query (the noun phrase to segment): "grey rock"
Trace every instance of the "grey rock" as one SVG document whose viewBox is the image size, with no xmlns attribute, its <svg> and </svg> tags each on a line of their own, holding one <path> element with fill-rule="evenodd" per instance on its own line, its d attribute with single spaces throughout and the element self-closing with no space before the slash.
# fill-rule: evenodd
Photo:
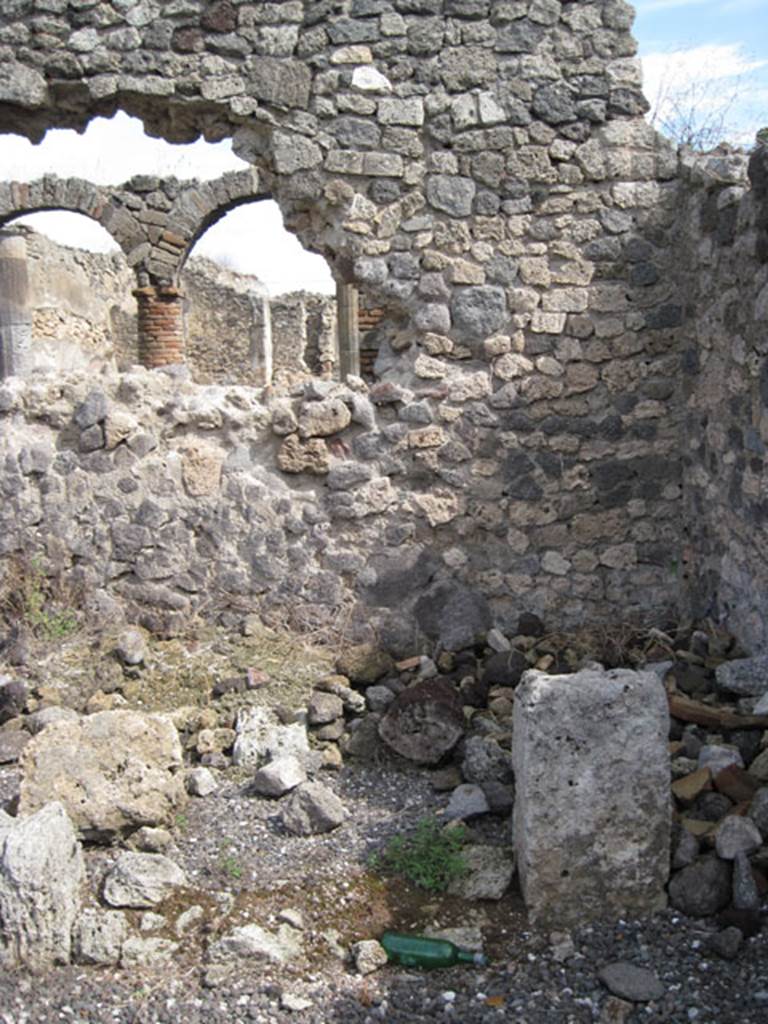
<svg viewBox="0 0 768 1024">
<path fill-rule="evenodd" d="M 310 725 L 322 725 L 343 717 L 344 711 L 344 704 L 340 697 L 330 693 L 315 691 L 311 695 L 307 710 L 307 719 Z"/>
<path fill-rule="evenodd" d="M 472 210 L 472 203 L 476 190 L 476 185 L 472 179 L 459 176 L 445 175 L 432 175 L 427 180 L 426 192 L 429 203 L 434 207 L 455 217 L 466 217 L 470 215 Z"/>
<path fill-rule="evenodd" d="M 469 736 L 465 743 L 464 756 L 461 767 L 462 773 L 467 782 L 480 783 L 491 781 L 505 782 L 510 780 L 512 773 L 512 761 L 511 754 L 501 748 L 497 741 L 490 737 L 476 736 Z"/>
<path fill-rule="evenodd" d="M 704 917 L 713 915 L 728 906 L 731 898 L 732 886 L 732 870 L 730 865 L 714 855 L 706 855 L 673 876 L 669 884 L 669 897 L 671 905 L 690 917 Z"/>
<path fill-rule="evenodd" d="M 20 814 L 31 813 L 53 796 L 63 803 L 80 835 L 100 842 L 144 825 L 168 825 L 186 799 L 181 771 L 182 751 L 177 732 L 172 722 L 166 717 L 125 710 L 99 712 L 73 721 L 60 721 L 49 725 L 28 744 L 22 756 L 23 777 L 20 790 Z"/>
<path fill-rule="evenodd" d="M 146 661 L 148 650 L 145 634 L 141 630 L 134 628 L 123 630 L 117 639 L 115 647 L 115 654 L 123 664 L 133 666 L 141 664 Z"/>
<path fill-rule="evenodd" d="M 716 683 L 719 689 L 742 696 L 754 696 L 761 697 L 768 692 L 768 654 L 754 657 L 723 662 L 715 670 Z"/>
<path fill-rule="evenodd" d="M 169 848 L 173 843 L 173 837 L 170 832 L 163 828 L 144 826 L 130 836 L 130 845 L 140 852 L 153 853 L 161 853 Z"/>
<path fill-rule="evenodd" d="M 456 651 L 472 646 L 476 639 L 487 631 L 491 623 L 491 613 L 486 599 L 480 594 L 453 580 L 444 580 L 431 585 L 417 601 L 414 608 L 414 615 L 419 626 L 429 638 L 437 640 L 443 648 L 449 651 Z"/>
<path fill-rule="evenodd" d="M 357 972 L 362 975 L 368 975 L 386 965 L 388 961 L 387 953 L 377 940 L 364 940 L 354 944 L 351 948 L 351 953 Z"/>
<path fill-rule="evenodd" d="M 396 695 L 390 688 L 384 685 L 376 685 L 367 688 L 365 694 L 366 703 L 369 709 L 374 712 L 383 712 L 394 700 Z"/>
<path fill-rule="evenodd" d="M 679 824 L 674 824 L 672 836 L 672 870 L 679 870 L 695 862 L 699 852 L 699 842 L 697 838 Z"/>
<path fill-rule="evenodd" d="M 458 289 L 455 293 L 451 303 L 451 316 L 455 329 L 459 331 L 467 341 L 477 341 L 485 338 L 502 329 L 507 324 L 509 316 L 504 288 L 494 285 L 479 285 Z"/>
<path fill-rule="evenodd" d="M 515 775 L 514 842 L 525 903 L 536 920 L 566 925 L 593 916 L 655 909 L 662 902 L 669 869 L 670 812 L 668 734 L 668 706 L 665 691 L 654 674 L 621 669 L 608 671 L 592 669 L 555 677 L 531 670 L 525 673 L 515 693 L 512 749 Z M 631 765 L 631 781 L 617 787 L 615 772 L 626 779 L 625 765 Z"/>
<path fill-rule="evenodd" d="M 301 762 L 295 757 L 291 755 L 283 755 L 275 759 L 256 772 L 252 783 L 254 791 L 260 795 L 268 797 L 281 797 L 303 783 L 307 780 L 306 772 Z"/>
<path fill-rule="evenodd" d="M 740 752 L 736 748 L 719 745 L 712 745 L 708 744 L 701 747 L 698 756 L 698 768 L 708 767 L 714 777 L 723 769 L 733 765 L 743 768 L 744 764 Z"/>
<path fill-rule="evenodd" d="M 464 820 L 486 814 L 490 811 L 488 802 L 482 787 L 476 784 L 466 783 L 457 787 L 452 793 L 444 813 L 445 817 L 449 820 Z"/>
<path fill-rule="evenodd" d="M 462 849 L 462 857 L 467 868 L 467 873 L 449 884 L 448 892 L 452 895 L 468 900 L 486 899 L 491 900 L 500 900 L 511 884 L 515 868 L 514 858 L 511 850 L 502 847 L 476 844 Z"/>
<path fill-rule="evenodd" d="M 296 835 L 312 835 L 330 831 L 340 826 L 347 816 L 347 812 L 341 801 L 332 790 L 320 783 L 306 782 L 295 789 L 287 799 L 282 814 L 282 821 L 287 830 Z"/>
<path fill-rule="evenodd" d="M 73 934 L 74 942 L 74 954 L 77 961 L 84 964 L 105 965 L 114 965 L 119 963 L 123 945 L 129 934 L 128 924 L 124 914 L 119 911 L 107 911 L 99 909 L 87 908 L 81 913 Z"/>
<path fill-rule="evenodd" d="M 31 970 L 43 970 L 57 963 L 69 963 L 71 948 L 71 933 L 80 908 L 85 871 L 82 850 L 63 805 L 52 801 L 30 816 L 13 820 L 9 826 L 0 828 L 0 965 L 7 970 L 22 967 Z"/>
<path fill-rule="evenodd" d="M 735 960 L 743 941 L 743 935 L 739 928 L 735 926 L 730 926 L 708 937 L 706 944 L 706 948 L 711 952 L 725 960 Z"/>
<path fill-rule="evenodd" d="M 768 839 L 768 786 L 764 786 L 757 791 L 752 800 L 748 813 L 749 818 L 754 821 L 763 839 Z"/>
<path fill-rule="evenodd" d="M 16 726 L 16 720 L 11 720 L 4 726 L 0 728 L 0 765 L 14 763 L 18 761 L 31 738 L 30 734 L 24 730 Z"/>
<path fill-rule="evenodd" d="M 121 966 L 125 968 L 151 967 L 165 963 L 171 960 L 179 948 L 179 944 L 170 939 L 159 937 L 130 936 L 123 944 L 121 954 Z"/>
<path fill-rule="evenodd" d="M 187 773 L 185 781 L 186 790 L 191 796 L 204 797 L 216 792 L 218 784 L 214 775 L 207 767 L 199 767 L 193 769 Z"/>
<path fill-rule="evenodd" d="M 261 707 L 253 707 L 240 709 L 236 725 L 236 738 L 233 750 L 233 761 L 235 765 L 251 768 L 258 768 L 264 763 L 287 754 L 295 757 L 303 764 L 308 764 L 310 757 L 310 751 L 306 728 L 299 723 L 281 724 L 271 710 Z"/>
<path fill-rule="evenodd" d="M 738 851 L 734 858 L 733 887 L 733 894 L 732 905 L 738 910 L 759 911 L 761 902 L 760 897 L 747 854 L 743 851 Z"/>
<path fill-rule="evenodd" d="M 724 860 L 734 860 L 738 853 L 750 854 L 759 848 L 763 842 L 760 832 L 754 822 L 749 818 L 736 815 L 730 815 L 724 819 L 718 827 L 715 839 L 715 846 L 718 856 Z"/>
<path fill-rule="evenodd" d="M 465 726 L 461 702 L 451 684 L 439 679 L 429 679 L 415 684 L 405 689 L 390 705 L 378 724 L 378 733 L 382 740 L 398 754 L 417 763 L 431 765 L 437 764 L 456 744 L 464 732 Z"/>
<path fill-rule="evenodd" d="M 647 1002 L 659 999 L 664 995 L 666 989 L 655 974 L 649 970 L 624 961 L 618 961 L 606 965 L 598 971 L 598 978 L 614 995 L 632 1002 Z"/>
<path fill-rule="evenodd" d="M 105 877 L 103 893 L 105 899 L 112 907 L 129 907 L 138 908 L 155 906 L 173 893 L 176 888 L 187 884 L 186 876 L 180 867 L 164 855 L 124 852 Z"/>
<path fill-rule="evenodd" d="M 78 407 L 74 415 L 74 421 L 82 431 L 92 427 L 106 419 L 109 409 L 107 398 L 101 391 L 93 390 L 87 395 L 85 399 Z"/>
<path fill-rule="evenodd" d="M 249 924 L 233 929 L 211 946 L 208 957 L 214 964 L 233 960 L 248 959 L 262 960 L 277 964 L 286 964 L 296 959 L 302 954 L 302 945 L 300 933 L 286 924 L 281 925 L 276 933 L 268 931 L 256 924 Z"/>
<path fill-rule="evenodd" d="M 0 676 L 0 725 L 22 714 L 25 707 L 28 695 L 27 687 L 22 680 L 12 679 L 6 676 Z"/>
</svg>

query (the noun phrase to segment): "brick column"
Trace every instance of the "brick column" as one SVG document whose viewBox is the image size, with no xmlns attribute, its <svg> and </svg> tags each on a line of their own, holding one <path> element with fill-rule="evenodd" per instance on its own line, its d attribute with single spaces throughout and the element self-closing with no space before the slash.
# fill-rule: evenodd
<svg viewBox="0 0 768 1024">
<path fill-rule="evenodd" d="M 182 294 L 177 288 L 170 286 L 147 286 L 136 289 L 133 293 L 138 302 L 138 350 L 140 363 L 149 368 L 185 362 L 185 331 L 183 313 Z"/>
</svg>

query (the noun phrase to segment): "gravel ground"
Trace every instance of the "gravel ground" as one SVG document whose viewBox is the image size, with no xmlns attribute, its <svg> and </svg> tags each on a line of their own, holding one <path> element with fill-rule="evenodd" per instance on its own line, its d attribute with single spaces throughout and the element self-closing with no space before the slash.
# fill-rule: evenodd
<svg viewBox="0 0 768 1024">
<path fill-rule="evenodd" d="M 446 797 L 434 793 L 424 773 L 389 761 L 372 766 L 350 765 L 322 777 L 340 795 L 351 815 L 341 827 L 328 835 L 297 839 L 281 829 L 275 802 L 248 795 L 246 779 L 233 768 L 221 774 L 217 793 L 193 800 L 177 822 L 175 844 L 168 854 L 186 870 L 191 887 L 158 909 L 168 924 L 150 934 L 175 938 L 172 925 L 179 913 L 193 905 L 203 909 L 194 927 L 183 935 L 173 961 L 153 969 L 58 968 L 39 978 L 7 973 L 0 976 L 0 1023 L 45 1024 L 56 1021 L 127 1024 L 289 1022 L 349 1024 L 512 1021 L 528 1024 L 602 1021 L 719 1024 L 764 1024 L 768 1019 L 768 930 L 745 942 L 735 961 L 710 956 L 705 945 L 716 923 L 687 920 L 671 910 L 647 919 L 584 926 L 571 932 L 572 950 L 564 960 L 563 942 L 529 928 L 519 894 L 514 890 L 497 903 L 470 904 L 454 898 L 428 896 L 397 880 L 381 880 L 367 870 L 367 857 L 397 831 L 407 829 L 445 803 Z M 390 966 L 361 978 L 342 957 L 353 941 L 377 936 L 387 927 L 418 931 L 431 927 L 480 929 L 491 965 L 422 972 Z M 298 910 L 303 918 L 304 955 L 283 966 L 241 963 L 213 988 L 205 979 L 205 948 L 224 930 L 249 921 L 276 928 L 282 914 Z M 596 977 L 600 967 L 617 959 L 650 968 L 662 982 L 666 994 L 656 1002 L 632 1005 L 614 998 Z M 92 892 L 119 850 L 92 847 L 86 853 Z M 485 842 L 506 842 L 509 823 L 490 818 L 472 831 Z M 0 770 L 0 803 L 12 798 L 19 779 L 14 768 Z M 140 927 L 140 911 L 132 919 Z"/>
</svg>

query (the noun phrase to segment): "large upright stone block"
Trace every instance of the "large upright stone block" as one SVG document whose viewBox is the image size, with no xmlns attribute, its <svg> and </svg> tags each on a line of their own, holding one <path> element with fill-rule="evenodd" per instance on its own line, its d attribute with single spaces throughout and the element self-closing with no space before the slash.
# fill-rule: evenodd
<svg viewBox="0 0 768 1024">
<path fill-rule="evenodd" d="M 552 676 L 532 670 L 525 674 L 515 696 L 513 751 L 516 785 L 514 840 L 523 895 L 534 922 L 571 925 L 586 919 L 661 909 L 665 901 L 664 886 L 669 874 L 670 808 L 667 701 L 664 689 L 654 673 L 622 670 L 585 670 L 572 675 Z"/>
</svg>

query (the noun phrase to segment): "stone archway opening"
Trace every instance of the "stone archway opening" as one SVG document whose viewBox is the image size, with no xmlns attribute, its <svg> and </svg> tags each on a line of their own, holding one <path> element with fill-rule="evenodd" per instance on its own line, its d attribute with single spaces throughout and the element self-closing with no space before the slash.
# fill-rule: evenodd
<svg viewBox="0 0 768 1024">
<path fill-rule="evenodd" d="M 288 386 L 304 376 L 339 377 L 340 371 L 336 283 L 327 262 L 320 255 L 306 251 L 295 236 L 285 229 L 279 207 L 269 196 L 235 201 L 209 215 L 188 250 L 178 280 L 185 299 L 187 360 L 195 378 Z"/>
<path fill-rule="evenodd" d="M 0 377 L 85 369 L 92 372 L 136 361 L 135 321 L 136 305 L 132 293 L 133 274 L 114 239 L 100 225 L 86 216 L 68 211 L 48 211 L 7 219 L 0 227 Z"/>
</svg>

